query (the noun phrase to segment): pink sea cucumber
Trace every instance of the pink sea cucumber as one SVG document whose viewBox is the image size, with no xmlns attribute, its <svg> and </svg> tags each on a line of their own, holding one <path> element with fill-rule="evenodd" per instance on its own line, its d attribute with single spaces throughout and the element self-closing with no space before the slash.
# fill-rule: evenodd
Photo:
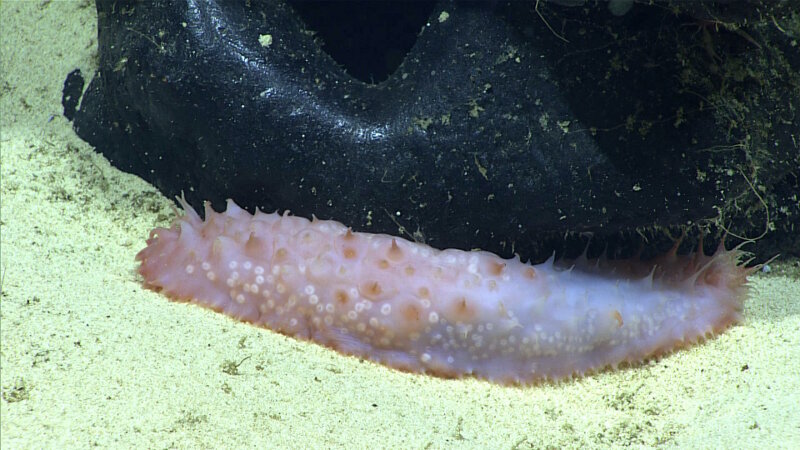
<svg viewBox="0 0 800 450">
<path fill-rule="evenodd" d="M 358 233 L 337 222 L 258 212 L 253 216 L 229 200 L 225 213 L 215 213 L 207 203 L 204 222 L 184 200 L 178 199 L 186 213 L 174 221 L 171 227 L 152 230 L 146 246 L 137 256 L 145 285 L 178 301 L 189 301 L 228 314 L 232 317 L 403 370 L 447 377 L 473 376 L 501 383 L 524 384 L 565 378 L 658 355 L 721 331 L 739 320 L 747 290 L 746 277 L 753 269 L 740 265 L 741 250 L 726 250 L 722 244 L 710 257 L 699 250 L 689 255 L 678 255 L 675 249 L 651 261 L 578 258 L 567 265 L 552 260 L 535 266 L 481 251 L 441 250 L 388 235 Z"/>
</svg>

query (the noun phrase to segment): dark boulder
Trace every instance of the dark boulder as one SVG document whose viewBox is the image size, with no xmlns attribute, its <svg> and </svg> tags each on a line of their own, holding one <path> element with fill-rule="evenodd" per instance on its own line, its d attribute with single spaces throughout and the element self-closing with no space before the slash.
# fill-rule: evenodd
<svg viewBox="0 0 800 450">
<path fill-rule="evenodd" d="M 538 259 L 553 249 L 553 237 L 589 232 L 607 238 L 649 233 L 696 224 L 731 228 L 734 233 L 754 237 L 769 226 L 784 231 L 798 219 L 797 191 L 800 162 L 800 89 L 797 50 L 781 16 L 741 24 L 698 18 L 666 3 L 635 5 L 620 17 L 597 5 L 573 7 L 535 2 L 488 3 L 446 2 L 417 6 L 428 8 L 409 49 L 392 48 L 401 63 L 377 83 L 355 78 L 358 52 L 342 65 L 330 56 L 335 45 L 305 28 L 314 20 L 314 8 L 262 1 L 114 2 L 98 0 L 100 66 L 75 113 L 74 129 L 119 168 L 145 178 L 170 197 L 184 192 L 194 206 L 208 199 L 219 209 L 226 197 L 249 209 L 291 210 L 294 214 L 339 220 L 360 231 L 402 233 L 437 247 L 480 248 L 508 256 L 514 253 Z M 362 29 L 407 20 L 414 15 L 395 11 L 375 26 L 374 6 L 364 5 Z M 355 15 L 337 16 L 338 2 L 316 9 L 336 27 Z M 797 234 L 789 236 L 791 251 L 800 249 Z M 767 254 L 787 243 L 762 246 Z"/>
</svg>

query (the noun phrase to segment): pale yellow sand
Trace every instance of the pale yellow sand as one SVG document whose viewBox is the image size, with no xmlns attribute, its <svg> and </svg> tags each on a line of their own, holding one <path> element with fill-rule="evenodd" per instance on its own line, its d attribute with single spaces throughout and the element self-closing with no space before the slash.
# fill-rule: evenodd
<svg viewBox="0 0 800 450">
<path fill-rule="evenodd" d="M 21 448 L 311 447 L 335 448 L 591 448 L 655 446 L 693 448 L 800 448 L 800 286 L 796 261 L 774 266 L 772 274 L 755 276 L 744 323 L 709 343 L 633 369 L 596 375 L 574 382 L 525 388 L 508 388 L 471 380 L 449 381 L 400 373 L 240 323 L 200 308 L 170 302 L 140 286 L 134 258 L 152 226 L 166 224 L 171 216 L 169 202 L 143 181 L 116 170 L 72 133 L 69 122 L 59 116 L 62 81 L 76 66 L 91 75 L 96 55 L 95 12 L 91 3 L 3 1 L 0 7 L 3 75 L 0 87 L 2 166 L 2 322 L 0 446 L 4 449 Z"/>
</svg>

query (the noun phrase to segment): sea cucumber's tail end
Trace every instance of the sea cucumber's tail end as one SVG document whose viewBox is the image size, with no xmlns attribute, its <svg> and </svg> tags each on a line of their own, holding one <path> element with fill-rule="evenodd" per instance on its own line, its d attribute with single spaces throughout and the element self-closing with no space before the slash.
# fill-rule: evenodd
<svg viewBox="0 0 800 450">
<path fill-rule="evenodd" d="M 151 230 L 146 242 L 147 246 L 137 253 L 134 259 L 140 263 L 138 273 L 143 277 L 145 287 L 159 292 L 163 286 L 156 282 L 157 274 L 170 264 L 170 256 L 177 250 L 179 238 L 186 233 L 182 229 L 194 230 L 204 223 L 185 198 L 183 191 L 180 196 L 175 198 L 185 214 L 181 215 L 179 210 L 173 205 L 173 209 L 176 215 L 170 228 L 159 227 Z"/>
<path fill-rule="evenodd" d="M 719 308 L 717 317 L 709 324 L 709 328 L 699 337 L 706 338 L 719 334 L 734 325 L 742 321 L 744 304 L 749 292 L 750 285 L 747 278 L 775 258 L 761 264 L 751 265 L 752 259 L 750 253 L 742 249 L 742 246 L 752 241 L 745 241 L 729 250 L 725 248 L 724 239 L 713 254 L 708 256 L 702 254 L 698 257 L 700 264 L 691 278 L 686 281 L 695 286 L 703 286 L 709 288 L 711 293 L 717 300 Z"/>
<path fill-rule="evenodd" d="M 144 285 L 146 288 L 156 291 L 160 291 L 163 286 L 157 282 L 158 274 L 166 268 L 171 261 L 169 256 L 175 249 L 175 244 L 179 238 L 180 234 L 180 230 L 177 226 L 170 228 L 156 228 L 150 232 L 150 236 L 147 240 L 147 246 L 137 253 L 134 259 L 140 263 L 139 267 L 137 271 L 143 277 Z"/>
<path fill-rule="evenodd" d="M 154 229 L 150 232 L 146 247 L 137 253 L 135 260 L 141 263 L 137 271 L 143 278 L 144 286 L 149 289 L 171 295 L 175 287 L 176 267 L 183 271 L 192 270 L 198 261 L 195 250 L 202 248 L 202 237 L 206 224 L 188 203 L 183 194 L 176 199 L 185 213 L 183 215 L 175 208 L 177 216 L 169 228 L 160 227 Z"/>
</svg>

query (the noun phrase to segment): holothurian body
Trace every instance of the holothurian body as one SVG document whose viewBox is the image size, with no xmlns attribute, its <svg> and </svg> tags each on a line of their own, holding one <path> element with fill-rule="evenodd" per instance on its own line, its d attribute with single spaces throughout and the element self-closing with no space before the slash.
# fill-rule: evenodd
<svg viewBox="0 0 800 450">
<path fill-rule="evenodd" d="M 747 291 L 746 276 L 752 271 L 739 264 L 742 251 L 719 247 L 713 255 L 705 255 L 701 249 L 688 255 L 678 255 L 675 249 L 651 261 L 578 258 L 567 265 L 550 260 L 537 266 L 479 251 L 441 250 L 393 236 L 353 232 L 338 222 L 262 213 L 250 214 L 229 201 L 226 212 L 216 213 L 206 204 L 205 222 L 181 199 L 185 213 L 168 228 L 153 229 L 147 247 L 137 255 L 145 285 L 176 300 L 195 303 L 290 336 L 310 340 L 343 352 L 403 370 L 447 377 L 473 376 L 501 383 L 524 384 L 576 376 L 625 362 L 636 362 L 669 351 L 722 330 L 739 320 Z"/>
</svg>

